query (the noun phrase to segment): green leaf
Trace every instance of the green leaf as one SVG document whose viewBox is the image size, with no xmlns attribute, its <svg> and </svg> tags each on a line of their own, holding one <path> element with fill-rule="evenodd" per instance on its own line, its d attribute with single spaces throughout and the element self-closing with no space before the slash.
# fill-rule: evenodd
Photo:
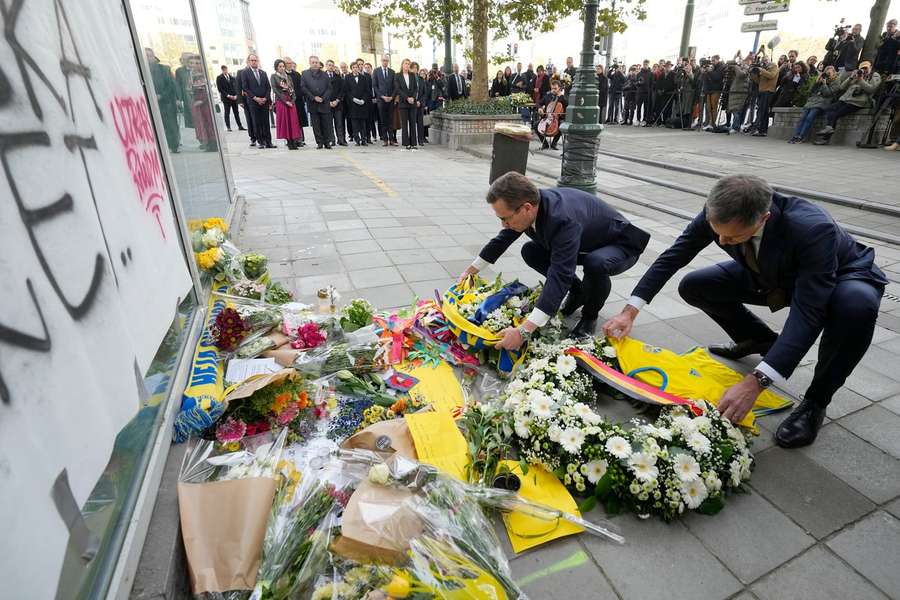
<svg viewBox="0 0 900 600">
<path fill-rule="evenodd" d="M 612 489 L 613 483 L 611 473 L 608 471 L 597 483 L 594 492 L 595 498 L 604 499 Z"/>
<path fill-rule="evenodd" d="M 596 507 L 598 501 L 596 496 L 590 496 L 584 500 L 578 507 L 579 513 L 583 514 L 592 510 Z"/>
<path fill-rule="evenodd" d="M 721 511 L 724 506 L 724 501 L 722 496 L 708 497 L 696 510 L 699 513 L 707 515 L 714 515 Z"/>
<path fill-rule="evenodd" d="M 616 494 L 610 494 L 606 499 L 604 503 L 605 507 L 607 513 L 611 515 L 617 515 L 621 513 L 623 509 L 623 505 L 622 502 Z"/>
</svg>

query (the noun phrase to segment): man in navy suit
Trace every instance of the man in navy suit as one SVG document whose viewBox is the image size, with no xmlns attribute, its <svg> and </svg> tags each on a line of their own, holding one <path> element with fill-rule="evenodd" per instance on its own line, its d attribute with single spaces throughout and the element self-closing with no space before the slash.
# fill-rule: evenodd
<svg viewBox="0 0 900 600">
<path fill-rule="evenodd" d="M 376 69 L 373 75 L 373 88 L 376 96 L 381 130 L 381 138 L 384 146 L 397 146 L 396 131 L 394 127 L 394 98 L 396 91 L 395 73 L 389 66 L 390 60 L 388 55 L 383 55 L 382 60 L 382 66 Z"/>
<path fill-rule="evenodd" d="M 812 444 L 823 421 L 827 405 L 866 352 L 871 340 L 887 278 L 874 263 L 874 250 L 857 242 L 824 210 L 805 200 L 776 193 L 765 181 L 755 176 L 734 175 L 721 178 L 711 190 L 704 208 L 669 249 L 662 253 L 640 280 L 622 313 L 603 325 L 604 332 L 617 338 L 628 334 L 641 307 L 652 300 L 669 279 L 711 243 L 716 243 L 732 257 L 729 261 L 694 271 L 683 278 L 678 291 L 686 302 L 703 310 L 730 336 L 734 343 L 708 347 L 712 353 L 735 360 L 756 353 L 764 357 L 754 371 L 725 392 L 718 404 L 719 412 L 736 423 L 746 415 L 763 389 L 790 376 L 821 332 L 821 340 L 815 373 L 801 403 L 780 425 L 774 437 L 779 446 L 790 448 Z M 790 312 L 780 336 L 746 308 L 745 304 L 768 306 L 773 311 L 790 306 Z"/>
<path fill-rule="evenodd" d="M 485 245 L 476 259 L 462 274 L 461 278 L 476 273 L 489 264 L 493 264 L 523 233 L 530 239 L 522 248 L 522 256 L 528 265 L 546 277 L 546 283 L 534 309 L 521 326 L 504 330 L 499 347 L 516 350 L 539 327 L 544 325 L 560 310 L 566 317 L 582 306 L 581 318 L 571 333 L 577 338 L 593 334 L 599 312 L 611 292 L 611 276 L 621 274 L 635 264 L 650 239 L 649 234 L 633 225 L 616 210 L 592 194 L 572 188 L 539 189 L 526 177 L 517 172 L 509 172 L 496 179 L 488 192 L 487 200 L 505 228 Z M 583 265 L 584 281 L 579 280 L 576 275 L 576 265 Z"/>
<path fill-rule="evenodd" d="M 248 100 L 248 105 L 251 112 L 251 122 L 255 132 L 255 139 L 259 148 L 274 148 L 271 139 L 271 133 L 269 123 L 269 118 L 271 87 L 267 74 L 259 68 L 257 55 L 249 54 L 247 61 L 248 65 L 241 73 L 241 87 Z"/>
</svg>

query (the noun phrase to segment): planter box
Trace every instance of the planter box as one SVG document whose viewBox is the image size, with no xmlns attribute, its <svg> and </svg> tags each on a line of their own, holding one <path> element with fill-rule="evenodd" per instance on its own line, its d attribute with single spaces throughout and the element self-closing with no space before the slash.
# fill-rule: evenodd
<svg viewBox="0 0 900 600">
<path fill-rule="evenodd" d="M 851 115 L 845 116 L 838 121 L 836 129 L 831 139 L 831 145 L 854 145 L 860 140 L 867 130 L 874 115 L 874 109 L 863 109 Z M 802 108 L 787 107 L 789 108 L 773 108 L 774 117 L 772 125 L 768 129 L 769 136 L 787 140 L 791 138 L 801 118 L 803 110 Z M 880 118 L 875 130 L 874 142 L 878 143 L 889 124 L 890 111 L 886 111 Z M 815 139 L 815 133 L 823 128 L 826 124 L 824 116 L 819 115 L 810 131 L 810 140 Z"/>
<path fill-rule="evenodd" d="M 521 117 L 517 114 L 501 115 L 480 115 L 446 114 L 441 111 L 431 112 L 432 120 L 429 132 L 429 138 L 432 143 L 445 144 L 452 150 L 459 150 L 462 146 L 481 145 L 488 145 L 492 143 L 495 123 L 522 123 Z"/>
</svg>

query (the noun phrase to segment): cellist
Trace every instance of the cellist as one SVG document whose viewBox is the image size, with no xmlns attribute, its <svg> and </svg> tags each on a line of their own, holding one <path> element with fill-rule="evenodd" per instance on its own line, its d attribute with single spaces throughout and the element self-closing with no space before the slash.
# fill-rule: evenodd
<svg viewBox="0 0 900 600">
<path fill-rule="evenodd" d="M 538 112 L 541 118 L 538 128 L 538 136 L 542 143 L 542 149 L 549 149 L 558 150 L 557 145 L 561 135 L 559 126 L 566 115 L 567 100 L 562 91 L 562 84 L 557 78 L 551 82 L 551 89 L 541 99 L 538 105 Z M 547 137 L 551 137 L 551 141 L 548 145 Z"/>
</svg>

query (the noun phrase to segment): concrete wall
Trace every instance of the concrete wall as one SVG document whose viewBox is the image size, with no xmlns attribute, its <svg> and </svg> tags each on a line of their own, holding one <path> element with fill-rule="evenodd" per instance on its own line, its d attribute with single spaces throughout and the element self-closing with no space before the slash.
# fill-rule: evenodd
<svg viewBox="0 0 900 600">
<path fill-rule="evenodd" d="M 864 109 L 838 120 L 835 132 L 831 139 L 831 144 L 854 145 L 861 139 L 870 125 L 874 114 L 874 110 Z M 791 138 L 801 118 L 803 109 L 799 108 L 773 108 L 774 116 L 773 123 L 768 129 L 769 136 L 787 140 Z M 885 129 L 889 124 L 889 110 L 885 112 L 879 119 L 875 133 L 874 142 L 878 144 Z M 819 115 L 813 125 L 810 135 L 810 139 L 815 139 L 815 133 L 826 125 L 824 116 Z"/>
<path fill-rule="evenodd" d="M 497 123 L 521 123 L 520 115 L 468 115 L 448 114 L 438 111 L 431 113 L 432 122 L 429 132 L 429 136 L 431 143 L 447 145 L 451 150 L 457 150 L 463 146 L 492 144 L 494 128 Z"/>
</svg>

